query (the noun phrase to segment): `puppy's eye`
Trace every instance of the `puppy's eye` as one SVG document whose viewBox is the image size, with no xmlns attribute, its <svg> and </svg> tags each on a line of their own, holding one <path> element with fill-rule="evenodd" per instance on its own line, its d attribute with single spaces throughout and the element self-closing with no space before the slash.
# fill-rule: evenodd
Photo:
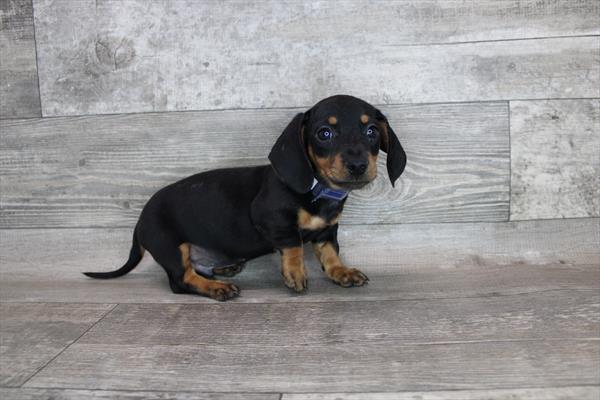
<svg viewBox="0 0 600 400">
<path fill-rule="evenodd" d="M 328 141 L 332 139 L 333 138 L 333 134 L 331 130 L 326 128 L 323 128 L 317 132 L 317 136 L 319 140 L 324 141 Z"/>
<path fill-rule="evenodd" d="M 370 139 L 374 139 L 377 137 L 377 133 L 378 133 L 376 128 L 372 126 L 370 126 L 365 132 L 365 133 Z"/>
</svg>

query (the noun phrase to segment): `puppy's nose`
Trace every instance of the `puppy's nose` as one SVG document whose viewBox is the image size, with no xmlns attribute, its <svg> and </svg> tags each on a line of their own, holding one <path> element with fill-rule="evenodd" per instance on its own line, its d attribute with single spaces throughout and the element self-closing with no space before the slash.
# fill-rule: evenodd
<svg viewBox="0 0 600 400">
<path fill-rule="evenodd" d="M 359 176 L 364 174 L 367 168 L 367 163 L 363 161 L 353 161 L 347 163 L 347 168 L 349 172 L 352 176 Z"/>
</svg>

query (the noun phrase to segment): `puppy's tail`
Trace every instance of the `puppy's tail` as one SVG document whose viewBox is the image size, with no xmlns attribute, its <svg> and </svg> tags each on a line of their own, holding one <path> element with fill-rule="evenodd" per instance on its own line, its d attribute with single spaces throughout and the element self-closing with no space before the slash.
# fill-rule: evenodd
<svg viewBox="0 0 600 400">
<path fill-rule="evenodd" d="M 138 229 L 134 230 L 132 247 L 131 248 L 129 258 L 123 266 L 117 270 L 109 272 L 84 272 L 83 274 L 87 276 L 92 278 L 103 279 L 107 279 L 114 278 L 122 276 L 126 274 L 132 270 L 138 265 L 142 258 L 143 254 L 143 250 L 138 241 L 137 236 L 137 230 Z"/>
</svg>

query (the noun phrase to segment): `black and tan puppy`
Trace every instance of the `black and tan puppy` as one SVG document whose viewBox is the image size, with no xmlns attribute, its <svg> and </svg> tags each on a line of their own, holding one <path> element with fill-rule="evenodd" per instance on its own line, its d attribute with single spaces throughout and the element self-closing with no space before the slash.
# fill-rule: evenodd
<svg viewBox="0 0 600 400">
<path fill-rule="evenodd" d="M 201 294 L 222 301 L 239 295 L 239 288 L 232 284 L 212 279 L 214 275 L 230 275 L 239 271 L 246 261 L 277 250 L 281 253 L 281 271 L 285 285 L 299 293 L 307 288 L 307 280 L 303 259 L 303 243 L 311 242 L 324 271 L 331 280 L 344 287 L 364 285 L 369 279 L 359 270 L 344 266 L 338 255 L 339 249 L 337 238 L 338 222 L 348 191 L 361 188 L 374 179 L 377 173 L 377 156 L 380 149 L 387 153 L 387 170 L 392 186 L 403 171 L 406 163 L 405 152 L 385 116 L 371 105 L 355 97 L 341 95 L 324 99 L 306 112 L 296 115 L 277 140 L 268 157 L 272 165 L 214 170 L 191 176 L 161 189 L 145 205 L 134 231 L 129 260 L 118 271 L 85 274 L 95 278 L 112 278 L 126 274 L 139 263 L 146 249 L 165 270 L 173 292 Z M 214 268 L 194 261 L 194 254 L 198 252 L 213 255 L 219 265 Z"/>
</svg>

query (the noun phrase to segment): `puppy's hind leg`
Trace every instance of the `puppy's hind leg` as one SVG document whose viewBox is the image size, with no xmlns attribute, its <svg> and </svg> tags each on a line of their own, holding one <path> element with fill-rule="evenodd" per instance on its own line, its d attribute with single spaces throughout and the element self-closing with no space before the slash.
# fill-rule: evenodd
<svg viewBox="0 0 600 400">
<path fill-rule="evenodd" d="M 179 286 L 185 288 L 191 293 L 197 293 L 214 299 L 220 301 L 224 301 L 230 299 L 239 295 L 240 291 L 236 285 L 222 281 L 207 279 L 196 272 L 190 258 L 190 249 L 191 245 L 188 243 L 182 243 L 178 248 L 180 260 L 179 262 L 183 269 L 183 275 L 180 282 L 177 282 Z"/>
<path fill-rule="evenodd" d="M 239 289 L 234 285 L 224 282 L 212 280 L 201 276 L 194 269 L 190 257 L 190 244 L 180 240 L 174 231 L 160 221 L 150 220 L 143 225 L 148 229 L 140 229 L 140 244 L 150 252 L 157 263 L 163 267 L 168 276 L 171 289 L 174 293 L 190 293 L 203 295 L 221 301 L 229 299 L 239 295 Z"/>
</svg>

